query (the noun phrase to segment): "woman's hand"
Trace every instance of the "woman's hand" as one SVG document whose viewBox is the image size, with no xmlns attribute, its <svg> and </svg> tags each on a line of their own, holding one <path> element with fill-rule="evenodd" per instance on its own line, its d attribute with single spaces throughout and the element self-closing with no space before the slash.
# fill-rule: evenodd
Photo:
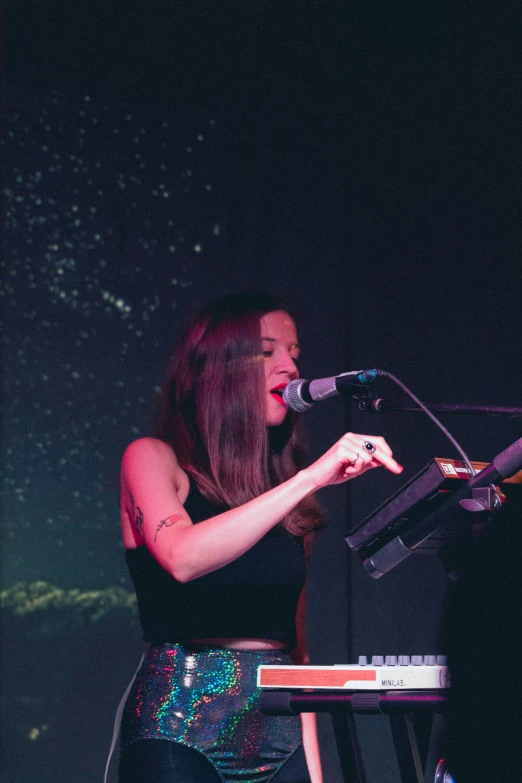
<svg viewBox="0 0 522 783">
<path fill-rule="evenodd" d="M 322 456 L 306 470 L 316 489 L 330 485 L 342 483 L 358 476 L 371 469 L 383 466 L 395 474 L 400 474 L 403 469 L 393 458 L 391 449 L 385 440 L 381 436 L 347 433 Z M 368 450 L 368 446 L 373 446 L 373 449 Z"/>
</svg>

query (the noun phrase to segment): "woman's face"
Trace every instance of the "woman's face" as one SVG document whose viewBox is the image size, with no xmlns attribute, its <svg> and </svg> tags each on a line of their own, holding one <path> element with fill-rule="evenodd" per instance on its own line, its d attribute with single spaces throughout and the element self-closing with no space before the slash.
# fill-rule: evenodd
<svg viewBox="0 0 522 783">
<path fill-rule="evenodd" d="M 299 348 L 295 323 L 285 311 L 273 311 L 262 317 L 260 321 L 264 364 L 264 370 L 266 394 L 266 421 L 268 426 L 277 426 L 284 422 L 288 409 L 282 398 L 282 390 L 290 381 L 298 377 L 296 362 L 299 356 Z"/>
</svg>

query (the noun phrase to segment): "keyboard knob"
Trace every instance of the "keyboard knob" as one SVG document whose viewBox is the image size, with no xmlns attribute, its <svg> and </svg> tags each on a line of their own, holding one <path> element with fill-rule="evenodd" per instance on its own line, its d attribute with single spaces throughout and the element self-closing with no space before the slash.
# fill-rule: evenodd
<svg viewBox="0 0 522 783">
<path fill-rule="evenodd" d="M 415 666 L 419 666 L 423 665 L 423 656 L 421 655 L 415 655 L 411 656 L 411 665 Z"/>
<path fill-rule="evenodd" d="M 393 655 L 390 655 L 385 657 L 385 665 L 390 666 L 396 666 L 397 664 L 397 656 Z"/>
<path fill-rule="evenodd" d="M 358 665 L 361 666 L 366 666 L 367 664 L 367 656 L 363 655 L 360 655 L 358 659 Z"/>
<path fill-rule="evenodd" d="M 372 656 L 372 665 L 377 667 L 378 666 L 382 666 L 383 664 L 383 656 Z"/>
<path fill-rule="evenodd" d="M 427 655 L 425 656 L 424 657 L 424 664 L 427 665 L 431 666 L 435 665 L 436 661 L 436 657 L 433 655 Z"/>
<path fill-rule="evenodd" d="M 437 665 L 446 666 L 447 664 L 447 656 L 445 655 L 437 655 L 436 657 L 436 661 Z"/>
<path fill-rule="evenodd" d="M 409 666 L 410 664 L 410 656 L 408 655 L 400 655 L 398 658 L 398 662 L 399 666 Z"/>
</svg>

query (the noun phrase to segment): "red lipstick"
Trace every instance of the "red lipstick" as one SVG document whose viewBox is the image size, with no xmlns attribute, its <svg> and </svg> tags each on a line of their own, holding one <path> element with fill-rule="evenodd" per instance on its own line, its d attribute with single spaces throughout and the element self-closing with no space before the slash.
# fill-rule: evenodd
<svg viewBox="0 0 522 783">
<path fill-rule="evenodd" d="M 271 389 L 270 392 L 271 396 L 280 404 L 284 407 L 287 407 L 283 399 L 282 394 L 282 390 L 286 387 L 287 383 L 282 383 L 277 386 Z"/>
</svg>

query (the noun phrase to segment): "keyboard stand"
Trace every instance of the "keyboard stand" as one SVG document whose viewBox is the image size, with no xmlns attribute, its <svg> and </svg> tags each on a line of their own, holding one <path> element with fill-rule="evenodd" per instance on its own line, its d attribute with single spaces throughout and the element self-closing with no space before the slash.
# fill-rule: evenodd
<svg viewBox="0 0 522 783">
<path fill-rule="evenodd" d="M 265 691 L 261 692 L 261 708 L 264 713 L 276 715 L 294 715 L 303 712 L 329 712 L 331 719 L 344 783 L 367 783 L 363 757 L 354 716 L 356 714 L 377 714 L 388 715 L 402 783 L 426 783 L 417 734 L 423 749 L 424 765 L 432 759 L 431 742 L 435 733 L 432 729 L 434 714 L 443 712 L 446 704 L 445 691 L 428 691 L 326 692 Z"/>
<path fill-rule="evenodd" d="M 359 741 L 357 729 L 354 716 L 349 712 L 343 714 L 340 712 L 331 712 L 330 714 L 342 773 L 343 781 L 354 781 L 354 783 L 367 783 L 367 780 L 364 768 L 364 761 Z"/>
</svg>

